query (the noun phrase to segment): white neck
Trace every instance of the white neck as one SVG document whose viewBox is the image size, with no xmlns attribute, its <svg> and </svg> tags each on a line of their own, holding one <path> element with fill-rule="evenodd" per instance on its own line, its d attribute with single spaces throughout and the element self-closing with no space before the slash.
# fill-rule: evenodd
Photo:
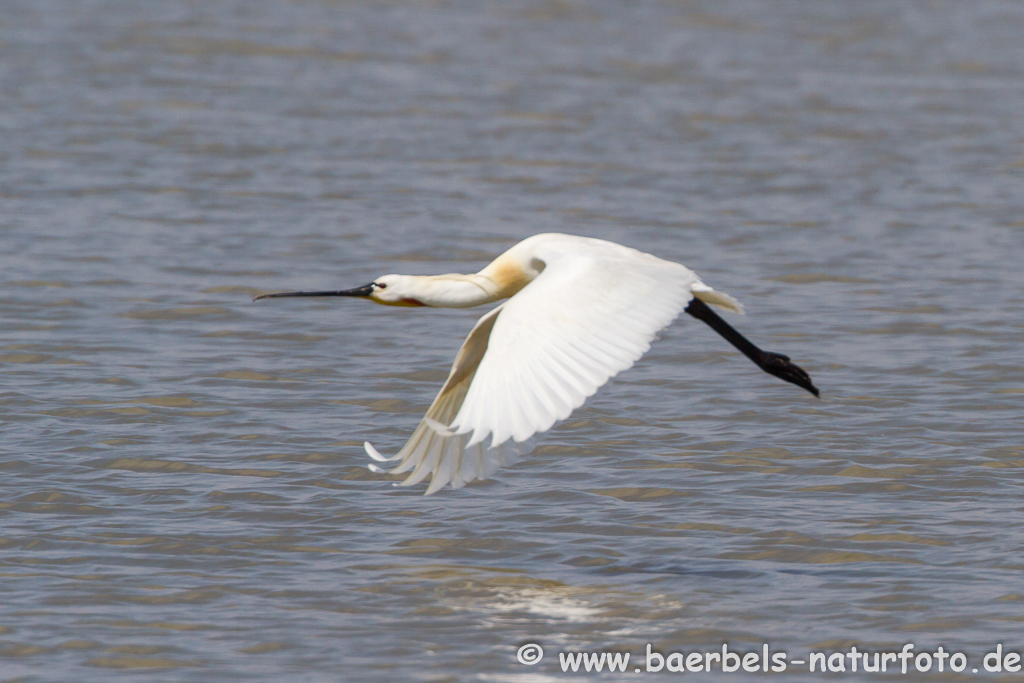
<svg viewBox="0 0 1024 683">
<path fill-rule="evenodd" d="M 421 305 L 450 308 L 466 308 L 493 302 L 500 298 L 493 283 L 479 275 L 446 274 L 437 276 L 409 276 L 408 290 L 410 302 L 417 302 Z"/>
<path fill-rule="evenodd" d="M 411 276 L 389 275 L 378 280 L 387 286 L 374 292 L 370 297 L 378 303 L 401 306 L 424 306 L 454 308 L 465 308 L 489 303 L 513 296 L 537 276 L 545 266 L 518 245 L 500 256 L 477 274 L 449 274 L 434 276 Z"/>
</svg>

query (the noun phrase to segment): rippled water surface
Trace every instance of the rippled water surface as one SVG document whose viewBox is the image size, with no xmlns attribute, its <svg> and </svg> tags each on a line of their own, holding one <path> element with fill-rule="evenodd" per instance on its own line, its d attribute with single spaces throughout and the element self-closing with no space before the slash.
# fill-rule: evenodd
<svg viewBox="0 0 1024 683">
<path fill-rule="evenodd" d="M 685 652 L 731 648 L 742 651 L 882 650 L 962 650 L 975 668 L 994 645 L 1023 649 L 1024 315 L 1024 5 L 1016 2 L 339 2 L 325 0 L 9 2 L 0 18 L 0 374 L 0 680 L 47 681 L 543 681 L 561 678 L 557 652 L 595 650 Z M 534 454 L 490 481 L 426 498 L 366 469 L 362 440 L 394 453 L 428 406 L 479 310 L 388 309 L 350 300 L 250 301 L 260 291 L 358 286 L 383 273 L 473 272 L 520 238 L 550 230 L 612 239 L 686 264 L 746 304 L 749 315 L 729 319 L 760 345 L 793 356 L 824 391 L 820 401 L 757 370 L 708 328 L 683 315 L 640 362 L 544 437 Z M 532 668 L 516 662 L 518 646 L 541 643 L 548 656 Z M 813 680 L 796 666 L 773 679 Z"/>
</svg>

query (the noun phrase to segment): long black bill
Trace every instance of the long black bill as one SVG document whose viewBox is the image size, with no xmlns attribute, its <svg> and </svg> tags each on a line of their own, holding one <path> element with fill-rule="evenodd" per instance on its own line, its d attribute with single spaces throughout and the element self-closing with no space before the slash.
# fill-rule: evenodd
<svg viewBox="0 0 1024 683">
<path fill-rule="evenodd" d="M 764 371 L 807 390 L 815 396 L 820 397 L 819 390 L 815 387 L 807 373 L 784 355 L 761 350 L 732 327 L 706 304 L 695 296 L 685 310 L 689 314 L 707 324 Z"/>
<path fill-rule="evenodd" d="M 286 292 L 265 294 L 254 297 L 254 301 L 266 298 L 299 297 L 328 297 L 332 296 L 347 297 L 369 297 L 374 290 L 374 283 L 370 283 L 361 287 L 346 290 L 324 291 L 298 292 Z"/>
</svg>

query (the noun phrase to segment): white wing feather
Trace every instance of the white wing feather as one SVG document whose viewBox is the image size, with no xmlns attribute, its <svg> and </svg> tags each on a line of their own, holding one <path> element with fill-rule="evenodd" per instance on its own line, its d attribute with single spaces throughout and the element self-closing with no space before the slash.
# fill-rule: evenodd
<svg viewBox="0 0 1024 683">
<path fill-rule="evenodd" d="M 450 482 L 456 489 L 475 479 L 483 479 L 531 449 L 528 439 L 566 418 L 612 376 L 632 366 L 648 349 L 657 332 L 672 322 L 695 294 L 707 302 L 738 310 L 735 300 L 706 286 L 687 268 L 617 244 L 575 237 L 571 243 L 543 245 L 533 256 L 544 264 L 544 270 L 515 296 L 480 319 L 461 348 L 446 383 L 407 443 L 396 456 L 384 458 L 367 442 L 366 452 L 377 461 L 401 460 L 392 473 L 412 472 L 400 485 L 412 485 L 432 474 L 428 495 Z"/>
<path fill-rule="evenodd" d="M 490 437 L 492 448 L 510 439 L 519 442 L 550 428 L 555 422 L 566 418 L 613 375 L 631 367 L 648 349 L 655 335 L 678 315 L 692 296 L 690 287 L 698 278 L 685 267 L 616 245 L 606 253 L 556 253 L 547 255 L 545 271 L 505 304 L 491 331 L 488 347 L 450 430 L 458 434 L 472 434 L 467 445 L 475 445 Z"/>
<path fill-rule="evenodd" d="M 478 321 L 460 349 L 447 380 L 420 423 L 406 444 L 394 457 L 383 457 L 369 442 L 363 443 L 367 454 L 378 462 L 401 460 L 400 464 L 392 470 L 384 470 L 371 464 L 369 469 L 379 472 L 402 473 L 413 470 L 400 486 L 409 486 L 419 483 L 429 474 L 432 478 L 426 494 L 432 494 L 449 482 L 456 488 L 476 479 L 486 478 L 500 467 L 512 464 L 525 449 L 513 447 L 485 449 L 482 445 L 468 446 L 469 436 L 453 434 L 447 427 L 461 407 L 476 370 L 487 348 L 488 337 L 502 306 L 498 306 Z"/>
</svg>

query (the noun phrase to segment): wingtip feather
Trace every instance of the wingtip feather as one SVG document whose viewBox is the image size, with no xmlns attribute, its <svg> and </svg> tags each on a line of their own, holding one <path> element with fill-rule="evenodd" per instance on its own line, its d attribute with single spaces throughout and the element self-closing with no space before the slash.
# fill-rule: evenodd
<svg viewBox="0 0 1024 683">
<path fill-rule="evenodd" d="M 388 457 L 384 456 L 371 445 L 367 440 L 364 444 L 364 449 L 368 456 L 374 460 L 380 462 L 387 462 L 395 460 L 397 456 Z"/>
</svg>

